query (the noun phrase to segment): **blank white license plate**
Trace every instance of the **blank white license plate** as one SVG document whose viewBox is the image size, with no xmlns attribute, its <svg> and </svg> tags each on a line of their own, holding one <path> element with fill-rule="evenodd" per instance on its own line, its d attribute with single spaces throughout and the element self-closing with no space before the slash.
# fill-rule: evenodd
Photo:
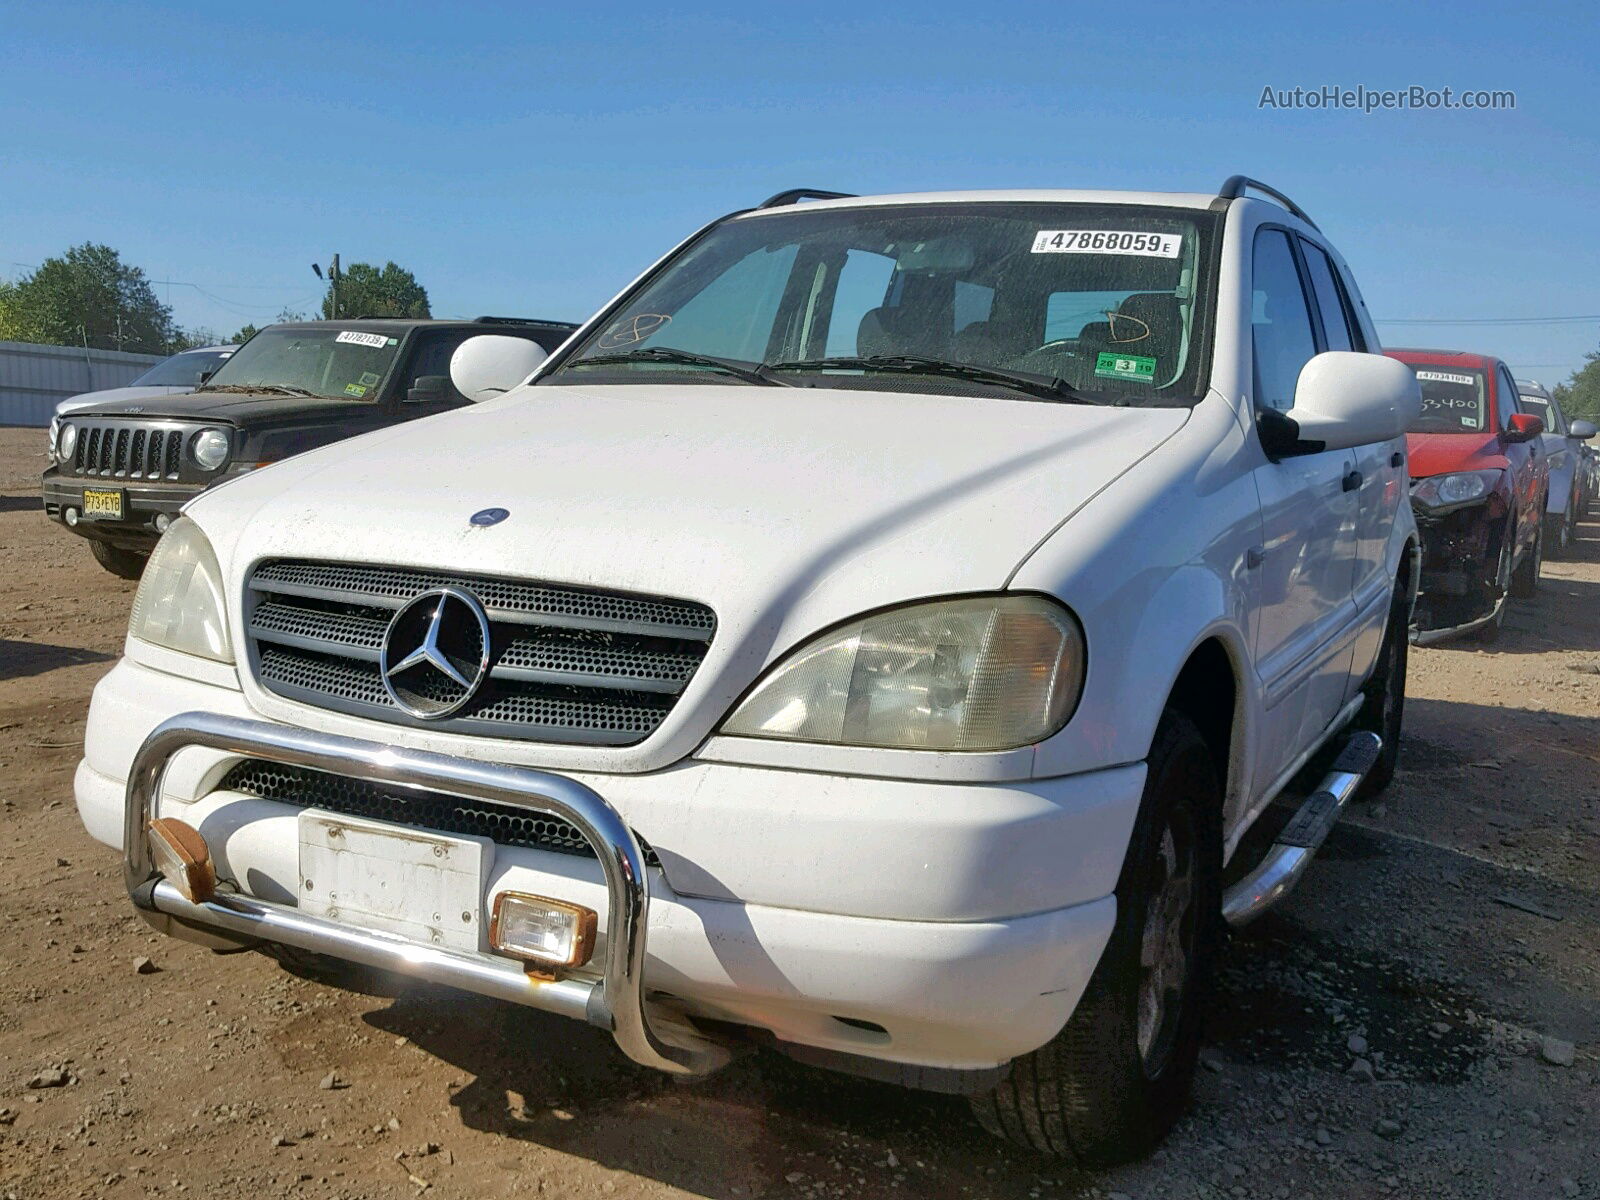
<svg viewBox="0 0 1600 1200">
<path fill-rule="evenodd" d="M 481 896 L 493 859 L 493 843 L 487 839 L 446 836 L 310 809 L 298 814 L 300 908 L 308 913 L 351 925 L 394 933 L 420 942 L 468 952 L 486 948 Z"/>
</svg>

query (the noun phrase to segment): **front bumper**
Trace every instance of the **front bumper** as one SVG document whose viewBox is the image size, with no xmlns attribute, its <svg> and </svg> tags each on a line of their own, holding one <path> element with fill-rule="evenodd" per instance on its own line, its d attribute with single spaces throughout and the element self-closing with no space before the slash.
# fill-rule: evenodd
<svg viewBox="0 0 1600 1200">
<path fill-rule="evenodd" d="M 155 523 L 158 516 L 175 519 L 184 504 L 204 490 L 204 484 L 142 484 L 118 478 L 99 479 L 95 477 L 63 476 L 56 467 L 44 474 L 42 489 L 43 505 L 48 517 L 79 535 L 125 548 L 149 550 L 160 535 Z M 70 508 L 82 513 L 84 488 L 122 491 L 124 495 L 124 515 L 121 520 L 82 519 L 68 525 L 65 512 Z"/>
<path fill-rule="evenodd" d="M 1421 543 L 1421 565 L 1418 596 L 1413 618 L 1417 642 L 1426 644 L 1465 634 L 1493 619 L 1506 596 L 1498 575 L 1506 524 L 1506 508 L 1496 495 L 1484 502 L 1468 505 L 1437 515 L 1419 506 L 1414 510 Z"/>
<path fill-rule="evenodd" d="M 920 890 L 901 886 L 895 917 L 841 910 L 840 895 L 869 910 L 871 895 L 826 846 L 804 844 L 807 830 L 782 801 L 798 774 L 701 763 L 693 776 L 672 775 L 676 808 L 701 808 L 711 825 L 723 800 L 743 800 L 748 850 L 763 865 L 795 859 L 812 883 L 809 896 L 784 892 L 785 905 L 678 891 L 675 880 L 707 892 L 702 864 L 710 852 L 691 836 L 695 824 L 658 825 L 638 776 L 573 777 L 431 755 L 259 721 L 188 720 L 152 739 L 173 705 L 249 717 L 238 692 L 165 675 L 125 660 L 98 687 L 75 789 L 81 816 L 92 835 L 124 848 L 134 900 L 169 933 L 204 941 L 279 941 L 607 1025 L 630 1056 L 666 1069 L 703 1069 L 716 1049 L 689 1024 L 696 1018 L 760 1029 L 784 1045 L 909 1068 L 983 1072 L 1049 1041 L 1070 1016 L 1105 946 L 1115 917 L 1114 876 L 1091 900 L 1045 909 L 1027 905 L 1028 889 L 1016 891 L 1009 915 L 960 920 L 928 918 L 948 911 L 951 864 L 936 860 L 938 837 L 921 846 L 914 822 L 878 851 L 885 875 L 896 876 L 896 858 L 914 860 L 924 881 Z M 233 762 L 285 753 L 320 755 L 316 768 L 478 797 L 477 787 L 506 788 L 532 810 L 559 811 L 597 848 L 599 860 L 498 845 L 481 895 L 485 913 L 502 890 L 559 897 L 601 913 L 599 964 L 552 984 L 530 984 L 517 962 L 488 953 L 449 952 L 344 923 L 317 920 L 298 910 L 297 807 L 216 787 Z M 231 892 L 197 907 L 151 876 L 143 838 L 146 802 L 156 815 L 179 817 L 201 831 Z M 992 786 L 917 784 L 932 827 L 937 806 L 957 802 L 976 809 L 1000 798 Z M 1093 889 L 1101 848 L 1066 839 L 1056 846 L 1057 875 L 1079 866 Z M 898 782 L 817 777 L 809 783 L 822 808 L 826 791 L 848 787 L 855 807 Z M 1117 772 L 1130 827 L 1143 781 L 1142 767 Z M 1069 813 L 1072 788 L 1105 787 L 1105 779 L 1052 782 L 1057 806 Z M 666 869 L 642 866 L 634 829 L 651 841 Z M 1127 841 L 1123 828 L 1103 853 L 1119 863 Z M 163 783 L 151 774 L 170 758 Z"/>
</svg>

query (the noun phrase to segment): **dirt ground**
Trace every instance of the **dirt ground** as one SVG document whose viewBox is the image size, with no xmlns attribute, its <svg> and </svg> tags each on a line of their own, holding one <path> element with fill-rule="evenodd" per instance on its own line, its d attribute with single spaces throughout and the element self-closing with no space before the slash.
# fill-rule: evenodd
<svg viewBox="0 0 1600 1200">
<path fill-rule="evenodd" d="M 261 1197 L 550 1196 L 771 1197 L 1600 1197 L 1600 524 L 1590 523 L 1572 559 L 1547 565 L 1539 598 L 1514 606 L 1499 644 L 1460 643 L 1414 652 L 1401 772 L 1388 795 L 1346 818 L 1295 896 L 1228 946 L 1192 1112 L 1150 1161 L 1098 1176 L 1080 1176 L 987 1139 L 957 1100 L 864 1083 L 757 1053 L 704 1082 L 684 1086 L 630 1065 L 597 1030 L 438 988 L 342 988 L 296 976 L 256 953 L 222 956 L 150 934 L 124 899 L 116 856 L 83 833 L 70 793 L 90 689 L 119 653 L 133 587 L 100 571 L 80 541 L 46 521 L 38 503 L 43 431 L 0 428 L 0 1200 L 157 1195 Z"/>
</svg>

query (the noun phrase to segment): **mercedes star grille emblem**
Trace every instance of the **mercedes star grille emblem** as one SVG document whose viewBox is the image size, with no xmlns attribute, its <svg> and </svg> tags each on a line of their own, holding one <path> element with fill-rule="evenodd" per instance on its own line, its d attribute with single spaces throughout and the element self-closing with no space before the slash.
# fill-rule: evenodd
<svg viewBox="0 0 1600 1200">
<path fill-rule="evenodd" d="M 488 619 L 482 604 L 470 592 L 454 587 L 439 587 L 420 594 L 399 610 L 388 624 L 380 654 L 381 679 L 389 696 L 404 712 L 424 720 L 440 720 L 460 710 L 478 691 L 488 674 L 491 640 Z"/>
</svg>

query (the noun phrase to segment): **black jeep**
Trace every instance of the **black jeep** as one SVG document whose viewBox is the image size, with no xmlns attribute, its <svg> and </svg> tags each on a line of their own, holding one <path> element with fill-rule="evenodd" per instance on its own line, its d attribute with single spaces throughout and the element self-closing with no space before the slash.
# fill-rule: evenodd
<svg viewBox="0 0 1600 1200">
<path fill-rule="evenodd" d="M 285 323 L 261 329 L 193 392 L 106 404 L 63 416 L 53 437 L 54 463 L 43 475 L 43 503 L 48 516 L 87 539 L 98 562 L 114 574 L 137 579 L 155 542 L 185 502 L 206 488 L 238 474 L 331 442 L 471 403 L 450 381 L 452 353 L 470 337 L 488 334 L 524 339 L 550 352 L 577 327 L 564 322 L 485 317 L 474 321 L 367 319 Z"/>
</svg>

